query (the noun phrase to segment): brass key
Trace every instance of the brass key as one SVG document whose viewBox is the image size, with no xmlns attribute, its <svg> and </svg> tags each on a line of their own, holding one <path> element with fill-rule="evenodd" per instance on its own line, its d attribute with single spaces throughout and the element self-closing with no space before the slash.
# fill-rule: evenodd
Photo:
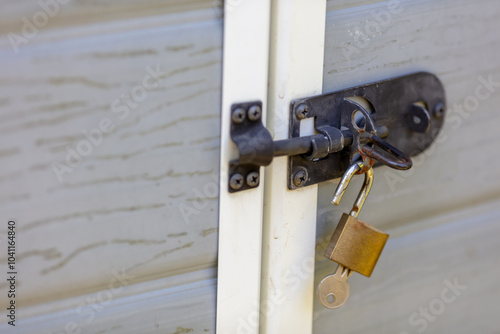
<svg viewBox="0 0 500 334">
<path fill-rule="evenodd" d="M 375 266 L 389 236 L 381 231 L 357 219 L 360 211 L 373 184 L 373 170 L 370 168 L 365 174 L 365 180 L 360 193 L 349 215 L 344 213 L 332 237 L 330 244 L 325 252 L 325 256 L 339 264 L 336 273 L 325 278 L 321 281 L 318 291 L 320 302 L 326 307 L 332 309 L 337 308 L 345 304 L 349 296 L 350 289 L 347 280 L 353 270 L 369 277 Z M 354 164 L 347 170 L 337 188 L 332 203 L 338 205 L 353 175 L 365 168 L 362 161 Z"/>
</svg>

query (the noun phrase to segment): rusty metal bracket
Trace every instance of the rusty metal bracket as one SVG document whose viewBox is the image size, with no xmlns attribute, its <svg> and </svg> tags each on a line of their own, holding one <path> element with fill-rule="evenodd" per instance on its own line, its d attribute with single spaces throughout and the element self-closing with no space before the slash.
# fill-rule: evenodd
<svg viewBox="0 0 500 334">
<path fill-rule="evenodd" d="M 437 77 L 429 73 L 420 72 L 415 74 L 356 87 L 337 92 L 297 100 L 292 103 L 290 110 L 290 138 L 273 142 L 272 136 L 262 123 L 262 103 L 258 101 L 234 104 L 231 109 L 231 138 L 237 145 L 239 158 L 230 162 L 228 189 L 231 193 L 258 187 L 260 177 L 260 167 L 270 165 L 274 156 L 289 156 L 288 173 L 288 186 L 291 190 L 341 177 L 357 158 L 357 153 L 378 161 L 374 168 L 382 163 L 397 169 L 407 169 L 411 167 L 411 160 L 404 152 L 411 156 L 421 153 L 434 141 L 444 121 L 445 107 L 445 95 L 443 86 Z M 300 137 L 300 121 L 314 117 L 316 134 Z"/>
</svg>

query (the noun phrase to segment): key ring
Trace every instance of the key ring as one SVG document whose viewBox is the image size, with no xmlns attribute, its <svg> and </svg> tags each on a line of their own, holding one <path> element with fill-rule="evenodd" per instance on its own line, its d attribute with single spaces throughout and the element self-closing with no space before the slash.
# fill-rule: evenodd
<svg viewBox="0 0 500 334">
<path fill-rule="evenodd" d="M 389 167 L 399 170 L 407 170 L 411 168 L 413 164 L 411 158 L 404 153 L 399 150 L 383 140 L 375 134 L 369 134 L 369 137 L 374 144 L 397 159 L 397 160 L 389 158 L 389 157 L 375 150 L 374 148 L 367 145 L 361 145 L 359 152 L 362 157 L 366 156 L 371 159 L 374 159 L 383 164 Z"/>
<path fill-rule="evenodd" d="M 353 135 L 353 141 L 351 154 L 356 152 L 361 156 L 363 163 L 362 168 L 355 174 L 363 174 L 373 167 L 375 160 L 394 169 L 403 170 L 407 170 L 411 168 L 413 163 L 410 157 L 396 148 L 386 142 L 377 136 L 376 128 L 369 112 L 361 105 L 355 101 L 348 99 L 344 100 L 350 104 L 345 107 L 344 112 L 341 118 L 342 123 L 350 130 Z M 360 138 L 363 133 L 369 138 L 371 143 L 378 147 L 384 152 L 388 153 L 388 156 L 365 144 L 360 144 Z M 354 119 L 354 113 L 359 110 L 363 115 L 365 122 L 363 129 L 359 128 Z"/>
</svg>

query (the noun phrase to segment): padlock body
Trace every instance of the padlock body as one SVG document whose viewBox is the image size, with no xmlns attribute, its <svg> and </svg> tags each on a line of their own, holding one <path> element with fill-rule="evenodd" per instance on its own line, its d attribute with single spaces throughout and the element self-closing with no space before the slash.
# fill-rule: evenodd
<svg viewBox="0 0 500 334">
<path fill-rule="evenodd" d="M 349 215 L 344 213 L 333 235 L 329 245 L 325 252 L 325 256 L 332 260 L 344 266 L 365 276 L 370 277 L 389 236 L 389 235 L 368 224 Z"/>
</svg>

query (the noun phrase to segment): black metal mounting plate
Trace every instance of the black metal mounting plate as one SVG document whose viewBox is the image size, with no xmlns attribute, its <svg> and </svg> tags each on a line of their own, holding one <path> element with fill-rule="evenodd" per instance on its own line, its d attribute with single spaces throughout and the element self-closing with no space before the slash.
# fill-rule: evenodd
<svg viewBox="0 0 500 334">
<path fill-rule="evenodd" d="M 260 166 L 266 166 L 270 164 L 273 158 L 273 140 L 270 134 L 264 126 L 262 122 L 262 101 L 254 101 L 250 102 L 233 104 L 231 107 L 231 118 L 232 118 L 230 130 L 231 137 L 237 146 L 239 151 L 239 159 L 231 161 L 229 165 L 228 186 L 228 191 L 232 193 L 246 190 L 258 187 L 260 183 Z"/>
<path fill-rule="evenodd" d="M 305 105 L 309 109 L 305 118 L 315 117 L 315 128 L 325 125 L 342 128 L 341 115 L 349 108 L 353 108 L 345 100 L 357 96 L 366 99 L 371 106 L 372 112 L 370 116 L 374 122 L 376 126 L 387 126 L 389 136 L 384 140 L 410 156 L 414 156 L 422 152 L 432 144 L 444 122 L 444 117 L 446 106 L 444 87 L 436 76 L 429 73 L 421 72 L 405 76 L 356 87 L 336 92 L 294 101 L 291 105 L 290 114 L 290 137 L 300 137 L 300 120 L 297 116 L 297 107 Z M 351 153 L 343 151 L 331 154 L 325 158 L 314 161 L 310 161 L 299 155 L 289 157 L 288 172 L 288 189 L 294 189 L 341 177 L 351 164 Z M 306 170 L 307 181 L 299 187 L 293 183 L 295 173 Z M 422 130 L 422 122 L 426 123 L 427 128 Z M 416 106 L 424 106 L 425 110 Z"/>
</svg>

